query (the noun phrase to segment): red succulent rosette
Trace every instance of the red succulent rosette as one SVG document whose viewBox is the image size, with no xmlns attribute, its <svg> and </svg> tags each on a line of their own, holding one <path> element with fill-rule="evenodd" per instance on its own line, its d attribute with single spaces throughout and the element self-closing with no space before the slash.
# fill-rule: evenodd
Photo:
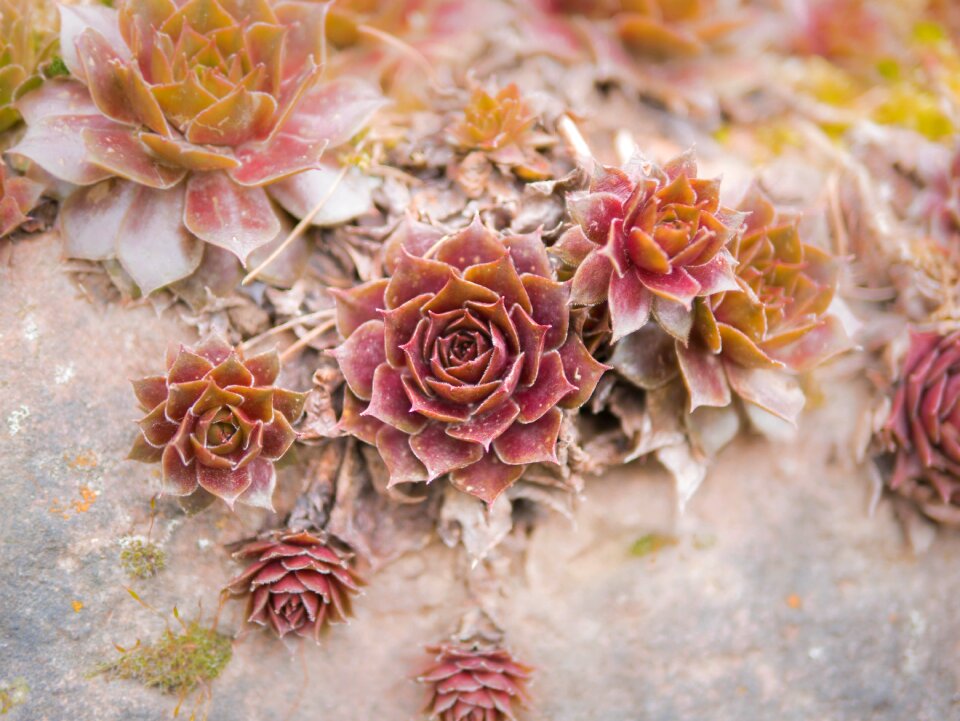
<svg viewBox="0 0 960 721">
<path fill-rule="evenodd" d="M 5 163 L 0 158 L 0 239 L 18 228 L 29 219 L 28 214 L 37 204 L 43 193 L 43 186 L 25 177 L 8 175 L 8 169 Z"/>
<path fill-rule="evenodd" d="M 538 234 L 501 237 L 476 220 L 469 227 L 433 243 L 433 233 L 407 232 L 397 261 L 389 280 L 377 280 L 337 294 L 337 324 L 344 341 L 333 353 L 347 383 L 339 428 L 377 447 L 390 473 L 390 484 L 428 482 L 445 475 L 459 489 L 491 503 L 520 477 L 528 463 L 558 463 L 556 452 L 564 408 L 577 408 L 587 400 L 606 367 L 593 359 L 580 338 L 569 331 L 568 285 L 555 280 L 547 254 Z"/>
<path fill-rule="evenodd" d="M 700 406 L 724 406 L 730 403 L 732 390 L 743 398 L 785 419 L 794 420 L 804 404 L 803 394 L 791 385 L 785 385 L 777 373 L 804 373 L 851 347 L 841 321 L 829 312 L 839 281 L 839 260 L 823 250 L 802 241 L 797 218 L 778 215 L 770 201 L 757 187 L 750 191 L 739 208 L 747 217 L 743 234 L 734 240 L 732 252 L 736 259 L 736 288 L 695 299 L 695 329 L 690 344 L 677 343 L 679 366 L 690 395 L 690 410 Z"/>
<path fill-rule="evenodd" d="M 187 510 L 200 510 L 219 498 L 232 507 L 236 502 L 271 509 L 276 477 L 274 462 L 284 455 L 298 436 L 292 425 L 302 413 L 306 395 L 272 386 L 280 371 L 279 357 L 275 350 L 248 358 L 217 337 L 211 337 L 194 349 L 183 346 L 167 356 L 167 373 L 133 381 L 135 394 L 147 415 L 138 422 L 140 432 L 129 455 L 132 460 L 162 463 L 163 493 L 178 496 Z"/>
<path fill-rule="evenodd" d="M 359 593 L 363 583 L 350 568 L 347 555 L 320 535 L 304 531 L 274 533 L 270 538 L 246 543 L 234 554 L 235 558 L 249 563 L 246 569 L 226 586 L 232 595 L 248 596 L 247 621 L 268 628 L 281 638 L 291 633 L 319 641 L 321 635 L 331 624 L 346 622 L 352 614 L 351 597 Z"/>
<path fill-rule="evenodd" d="M 48 83 L 16 104 L 27 124 L 27 133 L 11 152 L 27 157 L 52 175 L 81 187 L 62 204 L 60 224 L 68 256 L 93 260 L 116 259 L 145 294 L 189 275 L 201 264 L 205 243 L 231 252 L 244 264 L 252 252 L 276 239 L 283 231 L 273 200 L 294 213 L 305 204 L 299 175 L 318 171 L 323 150 L 347 142 L 383 102 L 379 91 L 349 77 L 320 84 L 318 65 L 324 54 L 323 26 L 328 3 L 252 0 L 120 0 L 117 9 L 100 6 L 60 6 L 62 55 L 73 79 Z"/>
<path fill-rule="evenodd" d="M 587 191 L 574 194 L 569 198 L 570 213 L 577 225 L 563 235 L 553 250 L 574 271 L 570 301 L 576 305 L 609 304 L 614 342 L 644 326 L 652 316 L 670 333 L 685 343 L 692 325 L 692 306 L 695 298 L 738 288 L 733 270 L 735 263 L 727 248 L 742 224 L 742 215 L 719 205 L 719 181 L 697 178 L 697 166 L 691 154 L 685 154 L 659 168 L 637 157 L 622 170 L 610 167 L 598 167 Z"/>
<path fill-rule="evenodd" d="M 880 432 L 880 438 L 886 450 L 894 455 L 893 468 L 887 484 L 890 489 L 915 501 L 925 514 L 937 521 L 960 525 L 960 330 L 945 334 L 913 331 L 893 399 L 889 415 Z"/>
<path fill-rule="evenodd" d="M 434 656 L 433 665 L 417 679 L 429 687 L 429 698 L 426 709 L 429 718 L 441 721 L 512 721 L 517 718 L 517 707 L 526 704 L 527 698 L 526 686 L 534 670 L 517 662 L 507 650 L 494 643 L 467 640 L 427 648 L 428 653 Z"/>
</svg>

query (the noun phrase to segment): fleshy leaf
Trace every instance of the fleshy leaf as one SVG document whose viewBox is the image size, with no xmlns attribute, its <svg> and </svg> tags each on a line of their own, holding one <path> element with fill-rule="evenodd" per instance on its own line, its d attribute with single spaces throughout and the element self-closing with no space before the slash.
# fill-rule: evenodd
<svg viewBox="0 0 960 721">
<path fill-rule="evenodd" d="M 163 191 L 140 185 L 120 228 L 117 259 L 145 295 L 189 275 L 199 266 L 203 251 L 203 245 L 185 229 L 182 223 L 184 195 L 182 186 Z"/>
<path fill-rule="evenodd" d="M 348 222 L 368 212 L 373 205 L 372 194 L 379 182 L 375 179 L 364 175 L 355 168 L 348 170 L 341 181 L 334 187 L 340 170 L 325 161 L 320 167 L 304 171 L 269 185 L 269 193 L 284 209 L 296 218 L 304 218 L 322 198 L 327 198 L 322 208 L 312 217 L 311 224 L 321 227 L 333 226 Z"/>
<path fill-rule="evenodd" d="M 367 401 L 371 398 L 375 371 L 386 359 L 384 348 L 384 330 L 383 321 L 371 320 L 363 324 L 352 333 L 344 343 L 329 353 L 336 359 L 351 390 L 357 397 Z"/>
<path fill-rule="evenodd" d="M 558 351 L 562 361 L 565 377 L 574 385 L 574 390 L 564 397 L 559 404 L 563 408 L 578 408 L 589 400 L 603 374 L 610 367 L 594 359 L 580 337 L 572 333 Z"/>
<path fill-rule="evenodd" d="M 556 446 L 563 415 L 559 409 L 553 408 L 536 421 L 528 424 L 515 423 L 492 443 L 499 459 L 508 464 L 525 464 L 541 462 L 557 463 Z"/>
<path fill-rule="evenodd" d="M 622 276 L 614 272 L 610 278 L 609 302 L 614 342 L 637 331 L 645 325 L 649 319 L 653 300 L 653 295 L 640 280 L 637 270 L 631 268 Z"/>
<path fill-rule="evenodd" d="M 9 153 L 24 156 L 57 178 L 79 185 L 91 185 L 111 176 L 111 171 L 90 162 L 87 155 L 87 148 L 82 133 L 88 129 L 109 130 L 123 127 L 103 117 L 84 115 L 59 115 L 42 118 L 35 123 L 28 124 L 26 132 L 17 145 L 10 149 Z M 46 92 L 45 88 L 26 96 L 31 99 L 39 93 Z"/>
<path fill-rule="evenodd" d="M 259 188 L 248 188 L 237 185 L 223 172 L 192 173 L 187 183 L 184 219 L 185 226 L 200 239 L 229 251 L 245 264 L 250 253 L 274 239 L 280 231 L 280 222 L 265 191 Z"/>
<path fill-rule="evenodd" d="M 450 478 L 452 485 L 461 491 L 481 499 L 489 505 L 493 504 L 504 491 L 520 478 L 526 467 L 521 465 L 509 465 L 502 462 L 492 453 L 488 453 L 480 460 L 470 466 L 452 472 Z"/>
<path fill-rule="evenodd" d="M 377 434 L 377 448 L 390 474 L 388 488 L 400 483 L 421 482 L 427 481 L 429 477 L 427 470 L 410 448 L 409 440 L 410 436 L 394 428 L 384 425 Z"/>
<path fill-rule="evenodd" d="M 484 454 L 484 448 L 479 444 L 456 439 L 444 432 L 443 427 L 436 424 L 429 424 L 419 433 L 411 437 L 410 445 L 413 452 L 425 466 L 431 480 L 457 469 L 463 468 L 477 462 Z"/>
<path fill-rule="evenodd" d="M 62 204 L 58 220 L 66 256 L 91 260 L 102 260 L 112 258 L 116 255 L 121 225 L 137 195 L 137 187 L 132 183 L 118 179 L 107 179 L 93 186 L 78 188 Z"/>
<path fill-rule="evenodd" d="M 565 376 L 563 363 L 560 353 L 553 351 L 542 356 L 538 377 L 532 386 L 518 390 L 513 397 L 520 407 L 519 422 L 524 423 L 530 423 L 539 419 L 552 408 L 556 406 L 560 401 L 578 390 L 576 386 L 570 383 Z"/>
<path fill-rule="evenodd" d="M 168 189 L 178 184 L 186 176 L 186 171 L 162 165 L 151 156 L 140 142 L 137 133 L 133 130 L 121 127 L 111 128 L 93 128 L 89 127 L 81 131 L 88 159 L 92 164 L 108 171 L 112 174 L 131 180 L 139 184 L 158 189 Z"/>
<path fill-rule="evenodd" d="M 723 364 L 720 357 L 699 348 L 688 348 L 678 342 L 676 350 L 681 375 L 689 394 L 689 413 L 702 406 L 717 407 L 726 407 L 731 401 L 730 389 L 727 382 Z"/>
<path fill-rule="evenodd" d="M 378 311 L 384 308 L 384 294 L 388 282 L 385 278 L 358 285 L 346 290 L 331 288 L 330 292 L 335 298 L 337 311 L 336 320 L 338 333 L 345 338 L 351 335 L 364 323 L 370 320 L 376 320 L 380 318 Z"/>
<path fill-rule="evenodd" d="M 376 369 L 373 378 L 370 403 L 362 415 L 375 418 L 406 433 L 418 433 L 428 421 L 424 417 L 415 412 L 406 392 L 401 373 L 384 361 Z"/>
<path fill-rule="evenodd" d="M 796 381 L 781 371 L 758 368 L 745 368 L 733 363 L 726 363 L 727 378 L 732 390 L 745 401 L 752 403 L 769 412 L 791 423 L 795 423 L 797 418 L 805 403 L 804 395 Z"/>
</svg>

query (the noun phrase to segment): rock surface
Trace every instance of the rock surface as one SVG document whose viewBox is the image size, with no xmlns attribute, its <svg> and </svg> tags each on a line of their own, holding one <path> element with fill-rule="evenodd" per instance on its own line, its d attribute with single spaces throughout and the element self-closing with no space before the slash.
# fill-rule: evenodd
<svg viewBox="0 0 960 721">
<path fill-rule="evenodd" d="M 807 414 L 794 443 L 774 445 L 747 438 L 726 449 L 684 516 L 676 519 L 666 475 L 654 466 L 634 465 L 589 483 L 573 525 L 558 516 L 542 518 L 526 542 L 506 546 L 508 582 L 496 606 L 514 651 L 540 669 L 533 687 L 538 719 L 624 721 L 810 721 L 938 721 L 957 716 L 960 679 L 960 574 L 956 573 L 960 536 L 942 532 L 922 558 L 910 554 L 888 503 L 868 517 L 869 484 L 864 473 L 844 461 L 862 390 L 848 383 L 827 390 L 832 406 Z M 115 657 L 114 643 L 129 646 L 162 632 L 175 605 L 183 616 L 214 619 L 220 586 L 237 570 L 221 546 L 254 533 L 270 519 L 253 512 L 234 517 L 220 507 L 188 520 L 162 499 L 151 536 L 165 548 L 169 567 L 153 580 L 131 582 L 119 565 L 120 538 L 148 533 L 150 497 L 159 489 L 155 468 L 124 461 L 137 411 L 126 379 L 153 371 L 169 339 L 193 340 L 186 327 L 146 306 L 99 305 L 84 298 L 60 267 L 55 236 L 21 240 L 0 277 L 0 683 L 30 687 L 7 717 L 19 721 L 151 721 L 171 717 L 177 700 L 131 683 L 89 677 L 98 663 Z M 219 721 L 315 718 L 333 721 L 397 721 L 416 718 L 423 694 L 410 679 L 419 666 L 421 645 L 451 633 L 467 604 L 461 557 L 437 542 L 423 552 L 402 558 L 374 576 L 350 626 L 335 628 L 323 645 L 288 648 L 256 630 L 240 635 L 232 662 L 212 687 L 212 700 L 188 699 L 180 711 Z M 632 543 L 650 532 L 676 534 L 678 543 L 641 558 L 630 554 Z M 219 625 L 231 634 L 239 628 L 240 604 L 228 604 Z M 285 474 L 283 493 L 296 493 L 299 480 Z M 131 586 L 156 614 L 136 604 L 124 587 Z"/>
</svg>

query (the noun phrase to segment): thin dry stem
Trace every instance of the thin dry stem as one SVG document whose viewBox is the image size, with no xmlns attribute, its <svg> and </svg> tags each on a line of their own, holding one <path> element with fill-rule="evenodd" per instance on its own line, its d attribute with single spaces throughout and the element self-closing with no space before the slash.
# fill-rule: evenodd
<svg viewBox="0 0 960 721">
<path fill-rule="evenodd" d="M 299 339 L 280 354 L 280 359 L 282 363 L 286 363 L 289 359 L 295 355 L 313 340 L 335 327 L 335 320 L 330 320 L 316 327 Z"/>
<path fill-rule="evenodd" d="M 305 215 L 287 237 L 264 261 L 243 279 L 241 285 L 247 285 L 251 282 L 285 250 L 292 243 L 301 235 L 314 218 L 330 199 L 344 178 L 349 166 L 343 165 L 331 186 L 312 209 Z"/>
<path fill-rule="evenodd" d="M 356 27 L 360 33 L 377 40 L 397 50 L 412 60 L 425 72 L 432 83 L 435 81 L 436 74 L 435 70 L 428 60 L 420 51 L 393 35 L 366 24 L 361 24 Z"/>
<path fill-rule="evenodd" d="M 304 315 L 295 317 L 264 332 L 248 339 L 242 342 L 237 348 L 245 351 L 257 343 L 267 338 L 278 334 L 293 327 L 314 321 L 330 318 L 334 316 L 336 312 L 334 308 L 329 308 Z"/>
<path fill-rule="evenodd" d="M 569 115 L 564 114 L 558 122 L 558 132 L 564 140 L 576 154 L 581 162 L 590 160 L 594 157 L 589 145 L 576 124 Z"/>
<path fill-rule="evenodd" d="M 622 164 L 626 164 L 634 155 L 638 148 L 637 144 L 632 133 L 625 129 L 619 129 L 615 135 L 614 142 L 618 158 Z"/>
</svg>

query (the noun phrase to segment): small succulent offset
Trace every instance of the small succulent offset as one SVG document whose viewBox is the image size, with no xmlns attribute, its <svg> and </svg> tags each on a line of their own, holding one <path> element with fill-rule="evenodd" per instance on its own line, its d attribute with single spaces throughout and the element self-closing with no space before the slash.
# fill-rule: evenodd
<svg viewBox="0 0 960 721">
<path fill-rule="evenodd" d="M 351 615 L 351 597 L 359 593 L 363 583 L 351 569 L 345 554 L 318 534 L 302 531 L 274 532 L 270 538 L 247 543 L 234 556 L 250 563 L 244 572 L 228 583 L 227 589 L 233 595 L 248 595 L 247 620 L 268 628 L 281 638 L 291 633 L 318 641 L 330 624 L 346 621 Z"/>
<path fill-rule="evenodd" d="M 57 37 L 47 16 L 50 8 L 44 0 L 0 0 L 0 132 L 8 129 L 21 120 L 20 112 L 14 107 L 14 103 L 26 93 L 40 86 L 45 76 L 54 74 L 55 69 L 52 64 L 57 46 Z"/>
<path fill-rule="evenodd" d="M 29 219 L 28 214 L 37 204 L 44 190 L 42 185 L 26 177 L 10 176 L 6 164 L 0 158 L 0 238 L 5 237 L 18 228 Z"/>
<path fill-rule="evenodd" d="M 567 201 L 575 225 L 561 237 L 553 250 L 567 266 L 574 269 L 571 288 L 571 303 L 582 306 L 609 304 L 613 343 L 645 326 L 651 316 L 670 334 L 685 344 L 693 325 L 693 301 L 698 298 L 738 288 L 734 268 L 736 262 L 727 248 L 743 224 L 743 215 L 719 205 L 719 180 L 698 179 L 695 159 L 690 152 L 671 161 L 661 168 L 637 156 L 623 168 L 597 167 L 587 191 L 575 193 Z"/>
<path fill-rule="evenodd" d="M 550 137 L 533 129 L 538 118 L 522 97 L 516 84 L 511 83 L 492 95 L 481 87 L 475 88 L 461 119 L 448 129 L 448 137 L 453 144 L 464 151 L 478 151 L 484 153 L 491 162 L 508 169 L 524 180 L 537 180 L 549 177 L 551 168 L 546 160 L 536 149 L 550 143 Z"/>
<path fill-rule="evenodd" d="M 283 205 L 292 197 L 302 201 L 300 187 L 285 188 L 296 175 L 318 168 L 323 150 L 347 142 L 383 102 L 378 91 L 351 77 L 321 83 L 319 67 L 324 55 L 323 27 L 327 3 L 253 0 L 121 0 L 117 7 L 61 6 L 61 48 L 73 80 L 50 83 L 23 98 L 17 106 L 27 123 L 27 134 L 12 151 L 26 157 L 53 175 L 81 187 L 66 199 L 59 218 L 68 256 L 96 260 L 116 258 L 144 294 L 190 275 L 200 264 L 205 243 L 227 250 L 245 264 L 250 254 L 282 234 L 281 218 L 272 201 Z"/>
<path fill-rule="evenodd" d="M 611 19 L 618 38 L 630 51 L 645 59 L 664 60 L 697 56 L 704 52 L 710 44 L 741 24 L 737 18 L 721 11 L 716 0 L 578 0 L 543 0 L 542 5 L 552 12 L 581 15 L 600 20 Z"/>
<path fill-rule="evenodd" d="M 478 638 L 452 642 L 426 649 L 434 657 L 432 666 L 416 680 L 428 685 L 429 700 L 425 709 L 429 719 L 442 721 L 515 721 L 518 709 L 527 702 L 526 686 L 534 670 L 517 662 L 509 652 L 498 644 Z"/>
<path fill-rule="evenodd" d="M 272 509 L 272 497 L 276 482 L 274 462 L 284 455 L 298 436 L 292 425 L 302 414 L 306 395 L 272 386 L 280 371 L 280 359 L 275 350 L 244 359 L 242 353 L 214 335 L 193 349 L 181 345 L 177 351 L 168 352 L 166 373 L 133 381 L 134 392 L 147 415 L 138 422 L 140 432 L 129 455 L 132 460 L 162 463 L 162 492 L 177 497 L 188 512 L 200 511 L 219 497 L 232 507 L 237 503 Z"/>
<path fill-rule="evenodd" d="M 794 389 L 787 390 L 769 371 L 806 372 L 851 347 L 839 318 L 828 313 L 837 288 L 840 267 L 837 259 L 823 250 L 801 241 L 796 218 L 781 217 L 761 191 L 753 188 L 739 208 L 747 215 L 744 232 L 733 241 L 732 253 L 736 260 L 736 287 L 695 300 L 695 330 L 690 344 L 676 344 L 680 370 L 690 394 L 690 411 L 700 406 L 724 407 L 731 402 L 731 389 L 742 398 L 792 422 L 803 406 L 803 395 Z"/>
<path fill-rule="evenodd" d="M 347 383 L 339 429 L 377 447 L 390 473 L 390 485 L 428 482 L 447 475 L 456 488 L 491 503 L 522 475 L 527 464 L 558 463 L 557 446 L 564 408 L 577 408 L 589 398 L 606 366 L 593 359 L 570 325 L 567 284 L 556 281 L 543 243 L 538 233 L 502 237 L 475 220 L 470 226 L 437 241 L 432 233 L 410 234 L 396 255 L 391 279 L 369 282 L 337 294 L 337 328 L 345 341 L 333 352 Z"/>
<path fill-rule="evenodd" d="M 960 524 L 960 330 L 946 334 L 913 331 L 887 419 L 879 434 L 884 450 L 894 455 L 893 468 L 887 483 L 891 490 L 915 502 L 926 515 L 937 521 L 954 525 Z"/>
</svg>

